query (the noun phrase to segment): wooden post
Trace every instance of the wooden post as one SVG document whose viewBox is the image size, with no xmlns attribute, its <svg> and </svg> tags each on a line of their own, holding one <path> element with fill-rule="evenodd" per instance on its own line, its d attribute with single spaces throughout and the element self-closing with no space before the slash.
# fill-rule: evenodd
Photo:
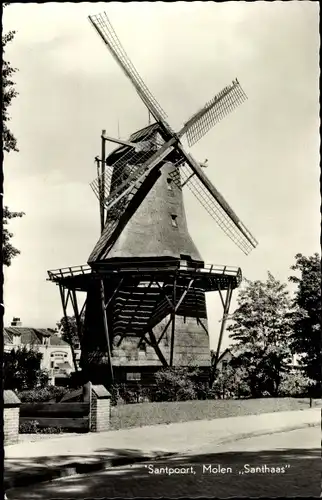
<svg viewBox="0 0 322 500">
<path fill-rule="evenodd" d="M 98 191 L 99 197 L 98 195 L 99 204 L 100 224 L 101 234 L 102 232 L 102 228 L 104 224 L 104 216 L 102 200 L 102 187 L 101 168 L 101 161 L 99 157 L 98 156 L 95 158 L 97 169 Z"/>
<path fill-rule="evenodd" d="M 65 301 L 64 287 L 60 284 L 59 285 L 63 309 L 64 316 L 66 324 L 67 331 L 70 343 L 75 370 L 76 374 L 78 371 L 77 362 L 75 353 L 73 345 L 73 341 L 70 332 L 70 326 L 68 320 L 67 310 L 67 306 L 68 298 L 66 302 Z"/>
<path fill-rule="evenodd" d="M 105 220 L 104 200 L 105 196 L 105 163 L 106 157 L 105 140 L 106 130 L 102 130 L 101 141 L 101 181 L 100 185 L 101 189 L 100 197 L 101 215 L 101 232 L 103 232 Z"/>
<path fill-rule="evenodd" d="M 212 382 L 214 377 L 219 357 L 222 340 L 229 311 L 231 301 L 232 293 L 232 289 L 231 285 L 228 285 L 227 293 L 226 295 L 226 299 L 223 305 L 224 305 L 223 317 L 222 318 L 220 332 L 214 364 L 212 372 Z"/>
<path fill-rule="evenodd" d="M 104 287 L 104 283 L 102 279 L 100 281 L 101 299 L 102 309 L 104 328 L 105 333 L 107 342 L 108 356 L 111 378 L 111 382 L 113 385 L 114 379 L 114 375 L 113 371 L 112 360 L 110 344 L 110 340 L 109 336 L 107 318 L 106 311 L 105 296 Z"/>
<path fill-rule="evenodd" d="M 171 341 L 170 352 L 170 366 L 173 366 L 174 348 L 175 331 L 175 327 L 176 303 L 176 277 L 174 278 L 173 297 L 173 301 L 172 320 Z"/>
</svg>

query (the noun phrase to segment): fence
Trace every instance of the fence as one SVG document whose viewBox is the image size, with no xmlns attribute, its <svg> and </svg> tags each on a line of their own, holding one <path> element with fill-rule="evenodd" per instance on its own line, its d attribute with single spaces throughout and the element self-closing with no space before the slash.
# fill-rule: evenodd
<svg viewBox="0 0 322 500">
<path fill-rule="evenodd" d="M 90 429 L 90 402 L 65 403 L 22 403 L 20 407 L 19 423 L 29 423 L 37 420 L 39 428 L 58 427 L 78 431 L 88 432 Z"/>
<path fill-rule="evenodd" d="M 90 381 L 80 390 L 75 391 L 65 398 L 73 399 L 82 397 L 82 401 L 65 402 L 28 403 L 20 403 L 19 424 L 28 423 L 37 420 L 39 428 L 55 428 L 59 427 L 65 430 L 70 430 L 82 432 L 99 432 L 108 430 L 110 426 L 110 401 L 111 395 L 103 385 L 92 385 Z"/>
</svg>

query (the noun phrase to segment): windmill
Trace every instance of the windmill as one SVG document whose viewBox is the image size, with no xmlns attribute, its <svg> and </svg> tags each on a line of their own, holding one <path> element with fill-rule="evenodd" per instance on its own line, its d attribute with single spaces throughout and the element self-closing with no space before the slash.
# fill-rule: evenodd
<svg viewBox="0 0 322 500">
<path fill-rule="evenodd" d="M 113 381 L 115 369 L 126 364 L 134 366 L 169 366 L 186 364 L 192 360 L 196 365 L 210 368 L 210 356 L 205 295 L 206 291 L 218 291 L 224 308 L 215 361 L 216 367 L 233 290 L 240 285 L 242 271 L 238 268 L 205 264 L 188 232 L 183 202 L 182 190 L 187 187 L 230 239 L 246 254 L 256 247 L 257 241 L 204 173 L 208 160 L 200 164 L 183 146 L 181 140 L 186 137 L 189 147 L 193 145 L 225 116 L 245 100 L 246 96 L 237 79 L 214 96 L 176 132 L 169 125 L 166 114 L 145 84 L 124 50 L 106 14 L 89 16 L 90 22 L 141 98 L 154 122 L 143 129 L 132 134 L 127 141 L 108 136 L 104 129 L 101 136 L 101 157 L 96 157 L 98 176 L 90 185 L 99 200 L 101 235 L 88 260 L 88 265 L 49 271 L 49 279 L 59 284 L 64 313 L 67 316 L 67 303 L 71 303 L 81 332 L 80 318 L 85 310 L 84 332 L 81 339 L 83 364 L 89 372 L 96 359 L 105 360 Z M 79 312 L 76 292 L 86 292 L 83 309 Z M 106 142 L 116 143 L 118 147 L 106 156 Z"/>
</svg>

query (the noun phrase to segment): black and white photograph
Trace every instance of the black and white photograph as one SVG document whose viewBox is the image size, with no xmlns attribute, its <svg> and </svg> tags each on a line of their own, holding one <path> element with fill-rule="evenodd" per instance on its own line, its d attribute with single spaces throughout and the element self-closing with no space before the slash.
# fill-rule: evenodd
<svg viewBox="0 0 322 500">
<path fill-rule="evenodd" d="M 2 52 L 2 232 L 3 402 L 4 496 L 6 500 L 88 499 L 101 498 L 282 498 L 321 497 L 321 313 L 319 52 L 320 45 L 318 1 L 83 2 L 3 3 Z"/>
</svg>

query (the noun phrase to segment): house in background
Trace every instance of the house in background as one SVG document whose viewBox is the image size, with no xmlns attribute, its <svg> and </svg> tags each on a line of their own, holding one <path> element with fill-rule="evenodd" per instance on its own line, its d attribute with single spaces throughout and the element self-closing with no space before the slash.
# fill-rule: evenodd
<svg viewBox="0 0 322 500">
<path fill-rule="evenodd" d="M 41 353 L 42 357 L 40 368 L 49 371 L 50 385 L 65 385 L 70 374 L 75 371 L 71 347 L 52 329 L 48 328 L 39 328 L 23 327 L 19 318 L 14 318 L 10 327 L 4 327 L 4 351 L 9 352 L 13 349 L 17 349 L 24 346 L 28 348 Z M 80 356 L 81 352 L 79 348 L 74 350 L 77 364 L 79 364 Z"/>
<path fill-rule="evenodd" d="M 217 365 L 217 371 L 221 373 L 227 366 L 230 362 L 231 360 L 234 356 L 229 348 L 226 348 L 225 350 L 220 353 L 218 358 Z M 212 352 L 212 365 L 214 364 L 215 360 L 215 352 Z"/>
</svg>

